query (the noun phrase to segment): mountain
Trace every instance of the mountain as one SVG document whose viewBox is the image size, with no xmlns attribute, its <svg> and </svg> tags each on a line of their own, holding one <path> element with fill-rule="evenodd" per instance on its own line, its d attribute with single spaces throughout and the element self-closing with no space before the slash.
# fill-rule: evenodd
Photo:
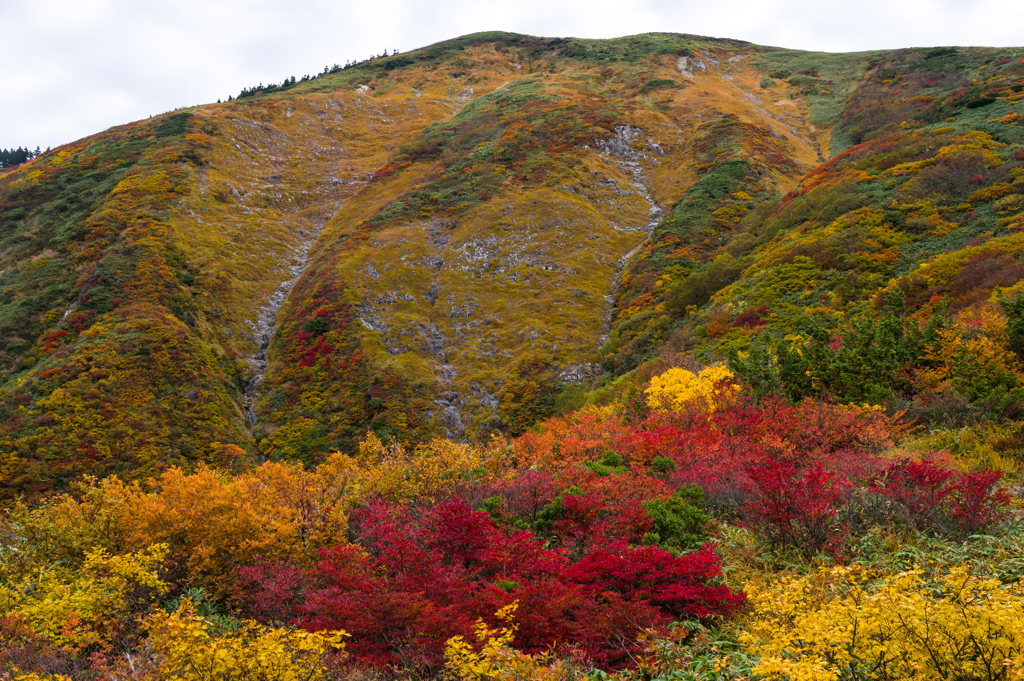
<svg viewBox="0 0 1024 681">
<path fill-rule="evenodd" d="M 781 383 L 794 397 L 826 390 L 846 401 L 910 399 L 953 387 L 978 402 L 1016 385 L 969 386 L 970 366 L 923 383 L 938 361 L 918 340 L 914 357 L 892 354 L 914 319 L 927 332 L 929 320 L 977 309 L 1019 289 L 1024 168 L 1024 49 L 942 48 L 839 54 L 802 52 L 689 35 L 657 33 L 610 40 L 552 39 L 488 32 L 371 60 L 282 87 L 247 90 L 244 97 L 139 121 L 62 146 L 0 175 L 0 497 L 44 494 L 84 474 L 137 477 L 203 461 L 229 467 L 251 457 L 315 462 L 333 450 L 350 451 L 367 432 L 410 443 L 435 435 L 481 441 L 491 432 L 522 433 L 539 419 L 628 391 L 663 366 L 665 353 L 691 353 L 707 362 L 730 355 L 740 374 L 766 390 Z M 847 357 L 856 340 L 888 354 L 882 364 Z M 890 336 L 866 338 L 867 329 L 885 327 Z M 862 390 L 864 376 L 883 376 Z"/>
</svg>

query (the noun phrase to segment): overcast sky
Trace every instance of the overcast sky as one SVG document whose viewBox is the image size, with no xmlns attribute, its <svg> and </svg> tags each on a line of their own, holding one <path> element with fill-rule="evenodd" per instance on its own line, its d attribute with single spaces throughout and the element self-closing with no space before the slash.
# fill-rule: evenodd
<svg viewBox="0 0 1024 681">
<path fill-rule="evenodd" d="M 211 102 L 237 94 L 242 87 L 320 72 L 325 65 L 361 59 L 395 49 L 405 51 L 475 31 L 502 30 L 536 35 L 605 38 L 655 31 L 675 32 L 741 39 L 761 44 L 822 51 L 852 51 L 913 46 L 964 45 L 1016 46 L 1024 44 L 1024 0 L 777 0 L 520 0 L 504 3 L 469 0 L 418 2 L 414 0 L 97 0 L 0 0 L 0 23 L 5 33 L 0 61 L 0 147 L 53 147 L 117 125 L 183 106 Z"/>
</svg>

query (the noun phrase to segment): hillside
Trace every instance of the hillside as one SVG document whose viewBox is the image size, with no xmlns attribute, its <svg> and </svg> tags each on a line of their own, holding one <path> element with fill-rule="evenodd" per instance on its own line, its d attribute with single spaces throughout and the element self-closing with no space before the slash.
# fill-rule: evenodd
<svg viewBox="0 0 1024 681">
<path fill-rule="evenodd" d="M 797 333 L 803 316 L 841 318 L 938 253 L 1011 252 L 1020 178 L 1020 50 L 966 48 L 851 54 L 806 53 L 678 34 L 649 34 L 613 40 L 544 39 L 499 33 L 479 34 L 364 63 L 277 90 L 129 124 L 62 147 L 0 175 L 2 433 L 0 479 L 6 494 L 60 489 L 80 473 L 151 475 L 171 465 L 204 461 L 224 465 L 248 456 L 314 462 L 332 450 L 350 451 L 366 432 L 413 443 L 433 434 L 479 441 L 490 432 L 521 433 L 539 418 L 609 397 L 649 376 L 664 349 L 724 354 Z M 1014 284 L 1011 266 L 986 282 L 986 286 Z M 953 164 L 960 179 L 938 181 Z"/>
<path fill-rule="evenodd" d="M 934 48 L 851 54 L 808 53 L 688 35 L 652 34 L 602 41 L 484 33 L 326 71 L 314 78 L 242 90 L 239 98 L 128 124 L 50 151 L 0 175 L 0 677 L 22 681 L 216 679 L 579 681 L 984 679 L 1002 681 L 1024 675 L 1024 495 L 1020 481 L 1024 447 L 1024 48 Z"/>
</svg>

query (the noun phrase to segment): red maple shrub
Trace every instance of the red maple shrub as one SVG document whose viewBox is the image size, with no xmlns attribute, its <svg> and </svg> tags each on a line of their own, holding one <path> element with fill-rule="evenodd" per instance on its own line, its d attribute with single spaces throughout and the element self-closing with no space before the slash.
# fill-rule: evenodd
<svg viewBox="0 0 1024 681">
<path fill-rule="evenodd" d="M 264 622 L 288 622 L 298 617 L 298 609 L 303 601 L 303 591 L 306 585 L 306 575 L 303 570 L 287 562 L 282 561 L 272 562 L 262 561 L 252 566 L 244 566 L 238 569 L 238 578 L 235 589 L 237 597 L 245 602 L 250 615 Z"/>
<path fill-rule="evenodd" d="M 681 557 L 657 547 L 631 545 L 626 539 L 609 537 L 610 530 L 595 530 L 606 507 L 597 494 L 562 496 L 564 515 L 551 524 L 573 548 L 546 548 L 544 540 L 527 530 L 502 530 L 487 513 L 474 511 L 459 498 L 420 512 L 379 502 L 371 503 L 352 516 L 359 543 L 325 550 L 315 568 L 302 572 L 286 565 L 263 565 L 244 570 L 242 596 L 253 616 L 293 622 L 313 630 L 342 628 L 353 634 L 347 648 L 357 662 L 376 666 L 401 664 L 407 668 L 435 669 L 442 663 L 444 642 L 454 635 L 469 636 L 478 617 L 490 622 L 496 610 L 518 600 L 516 647 L 531 652 L 572 648 L 606 669 L 623 665 L 639 650 L 637 638 L 644 628 L 665 626 L 675 618 L 725 616 L 742 606 L 745 596 L 721 584 L 721 561 L 711 546 Z"/>
<path fill-rule="evenodd" d="M 1008 512 L 1009 496 L 1007 490 L 996 487 L 1003 474 L 999 471 L 958 472 L 929 461 L 898 460 L 893 462 L 872 481 L 872 490 L 891 502 L 892 521 L 913 526 L 922 531 L 964 539 L 1005 519 Z"/>
<path fill-rule="evenodd" d="M 472 490 L 480 503 L 492 509 L 492 517 L 501 524 L 512 527 L 533 525 L 539 513 L 555 499 L 559 488 L 551 472 L 527 469 L 517 471 L 509 477 L 498 482 L 481 484 Z"/>
<path fill-rule="evenodd" d="M 678 619 L 690 617 L 710 617 L 730 612 L 742 606 L 744 597 L 723 585 L 712 586 L 708 584 L 721 574 L 721 560 L 710 544 L 697 551 L 678 556 L 656 546 L 633 547 L 619 540 L 593 550 L 576 563 L 566 568 L 562 574 L 574 583 L 583 585 L 590 594 L 614 592 L 628 599 L 645 601 Z"/>
<path fill-rule="evenodd" d="M 809 556 L 824 550 L 837 555 L 841 552 L 849 532 L 839 512 L 849 482 L 819 464 L 803 469 L 793 465 L 769 460 L 760 466 L 750 467 L 747 471 L 755 487 L 753 495 L 744 508 L 746 522 L 774 545 L 786 545 L 796 547 Z"/>
</svg>

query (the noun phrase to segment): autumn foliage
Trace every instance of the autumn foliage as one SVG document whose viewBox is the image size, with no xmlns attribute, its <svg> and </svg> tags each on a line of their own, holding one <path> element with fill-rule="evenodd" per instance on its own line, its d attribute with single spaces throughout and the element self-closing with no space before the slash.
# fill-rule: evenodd
<svg viewBox="0 0 1024 681">
<path fill-rule="evenodd" d="M 725 616 L 743 603 L 743 597 L 720 583 L 720 561 L 710 546 L 680 557 L 656 546 L 637 546 L 601 535 L 584 537 L 582 548 L 548 548 L 543 538 L 528 530 L 502 531 L 487 515 L 456 499 L 423 513 L 376 502 L 352 517 L 358 536 L 357 545 L 326 550 L 315 568 L 303 572 L 279 563 L 244 569 L 242 597 L 251 600 L 253 611 L 271 619 L 299 623 L 314 630 L 343 629 L 353 635 L 348 650 L 363 663 L 379 665 L 410 664 L 430 669 L 441 663 L 444 642 L 453 636 L 470 636 L 473 623 L 514 602 L 518 603 L 516 647 L 529 653 L 576 647 L 601 666 L 621 666 L 635 649 L 637 633 L 643 628 L 665 624 L 673 618 Z"/>
<path fill-rule="evenodd" d="M 493 439 L 486 447 L 435 440 L 412 448 L 368 435 L 355 455 L 336 453 L 314 469 L 291 463 L 267 463 L 231 475 L 202 466 L 191 473 L 172 468 L 149 487 L 112 478 L 87 484 L 36 507 L 15 506 L 3 518 L 4 543 L 13 549 L 4 565 L 3 625 L 17 641 L 35 640 L 40 654 L 28 654 L 24 643 L 4 649 L 10 665 L 72 670 L 120 668 L 116 651 L 148 643 L 151 668 L 186 678 L 201 666 L 294 670 L 323 677 L 363 668 L 408 670 L 430 676 L 449 666 L 471 676 L 474 669 L 513 666 L 538 674 L 569 673 L 556 658 L 624 674 L 649 649 L 651 636 L 669 637 L 672 622 L 722 623 L 747 606 L 745 593 L 726 579 L 722 555 L 711 538 L 720 522 L 746 527 L 766 547 L 808 557 L 824 554 L 842 562 L 869 528 L 913 527 L 928 535 L 960 539 L 1003 522 L 1008 500 L 993 472 L 961 473 L 930 459 L 885 458 L 906 425 L 878 409 L 806 401 L 795 406 L 781 398 L 754 403 L 736 385 L 714 381 L 707 398 L 640 413 L 625 403 L 553 418 L 516 440 Z M 671 372 L 653 391 L 674 389 Z"/>
<path fill-rule="evenodd" d="M 1021 64 L 1007 50 L 943 48 L 825 56 L 677 34 L 653 34 L 599 42 L 486 33 L 248 93 L 242 100 L 152 118 L 61 147 L 0 174 L 0 678 L 22 681 L 209 679 L 599 681 L 1010 678 L 1024 674 L 1018 480 L 1024 434 L 1024 168 Z"/>
</svg>

